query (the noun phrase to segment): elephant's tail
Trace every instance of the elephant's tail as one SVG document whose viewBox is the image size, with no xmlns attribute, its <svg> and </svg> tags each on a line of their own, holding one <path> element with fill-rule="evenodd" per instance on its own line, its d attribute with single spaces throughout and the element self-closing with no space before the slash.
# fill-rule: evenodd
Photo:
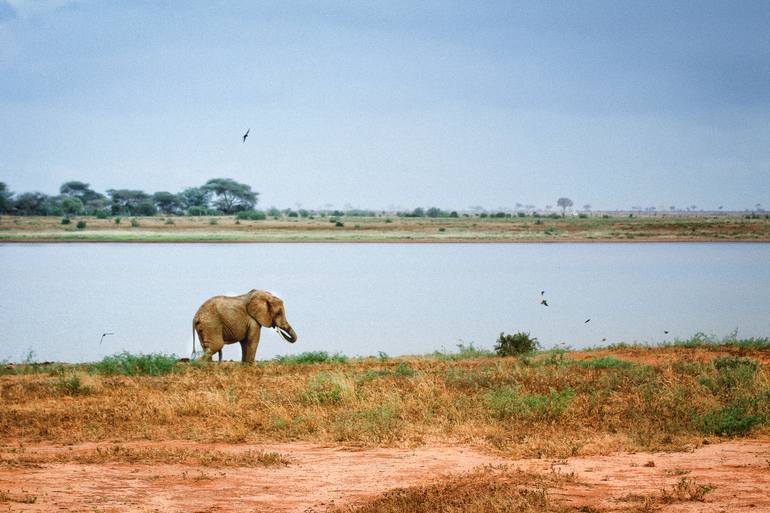
<svg viewBox="0 0 770 513">
<path fill-rule="evenodd" d="M 195 353 L 195 332 L 196 334 L 195 325 L 195 321 L 193 321 L 192 328 L 192 355 L 196 354 Z"/>
</svg>

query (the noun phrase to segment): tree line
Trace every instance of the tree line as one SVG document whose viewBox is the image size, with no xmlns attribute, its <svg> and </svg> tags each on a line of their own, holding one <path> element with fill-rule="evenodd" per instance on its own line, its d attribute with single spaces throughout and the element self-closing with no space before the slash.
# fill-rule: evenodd
<svg viewBox="0 0 770 513">
<path fill-rule="evenodd" d="M 250 186 L 228 178 L 213 178 L 201 186 L 187 188 L 177 193 L 161 191 L 150 194 L 141 190 L 125 189 L 108 189 L 105 194 L 94 191 L 89 184 L 79 181 L 68 181 L 61 185 L 58 195 L 49 195 L 39 192 L 25 192 L 16 194 L 9 190 L 5 183 L 0 182 L 0 213 L 20 215 L 85 215 L 106 216 L 110 215 L 151 216 L 160 213 L 172 215 L 207 215 L 230 214 L 253 209 L 257 203 L 259 193 L 252 190 Z"/>
</svg>

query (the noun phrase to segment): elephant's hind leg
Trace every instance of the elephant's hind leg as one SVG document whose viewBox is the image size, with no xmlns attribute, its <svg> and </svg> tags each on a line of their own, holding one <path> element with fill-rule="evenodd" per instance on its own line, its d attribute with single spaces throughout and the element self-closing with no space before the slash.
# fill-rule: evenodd
<svg viewBox="0 0 770 513">
<path fill-rule="evenodd" d="M 203 333 L 199 333 L 199 336 L 204 353 L 201 359 L 204 361 L 211 361 L 214 354 L 219 352 L 219 359 L 221 362 L 222 356 L 221 352 L 224 345 L 224 341 L 221 334 L 215 332 L 205 331 Z"/>
</svg>

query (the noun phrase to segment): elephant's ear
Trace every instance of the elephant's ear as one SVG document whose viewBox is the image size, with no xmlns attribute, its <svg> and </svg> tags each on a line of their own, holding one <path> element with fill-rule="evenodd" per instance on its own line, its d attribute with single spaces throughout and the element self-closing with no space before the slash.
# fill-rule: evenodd
<svg viewBox="0 0 770 513">
<path fill-rule="evenodd" d="M 256 319 L 261 326 L 271 327 L 273 323 L 270 301 L 270 297 L 266 293 L 259 291 L 255 291 L 251 296 L 248 303 L 247 308 L 249 315 Z"/>
</svg>

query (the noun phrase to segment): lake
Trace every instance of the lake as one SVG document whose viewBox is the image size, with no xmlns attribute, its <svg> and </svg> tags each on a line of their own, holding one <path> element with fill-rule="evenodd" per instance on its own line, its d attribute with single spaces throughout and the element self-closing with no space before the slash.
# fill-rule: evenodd
<svg viewBox="0 0 770 513">
<path fill-rule="evenodd" d="M 689 337 L 698 331 L 722 337 L 737 329 L 740 337 L 770 336 L 770 244 L 735 243 L 439 244 L 59 244 L 0 244 L 0 360 L 21 361 L 25 359 L 75 362 L 92 361 L 120 351 L 174 353 L 181 356 L 191 355 L 191 319 L 200 304 L 214 294 L 238 295 L 254 288 L 272 291 L 285 301 L 287 317 L 299 336 L 297 344 L 289 345 L 271 330 L 263 330 L 257 359 L 317 350 L 355 355 L 403 355 L 455 349 L 459 342 L 491 349 L 500 332 L 528 331 L 546 347 L 564 344 L 577 348 L 621 342 L 657 342 Z M 225 346 L 224 359 L 240 359 L 239 344 Z M 550 306 L 540 305 L 542 289 Z M 102 332 L 115 332 L 99 343 Z"/>
</svg>

